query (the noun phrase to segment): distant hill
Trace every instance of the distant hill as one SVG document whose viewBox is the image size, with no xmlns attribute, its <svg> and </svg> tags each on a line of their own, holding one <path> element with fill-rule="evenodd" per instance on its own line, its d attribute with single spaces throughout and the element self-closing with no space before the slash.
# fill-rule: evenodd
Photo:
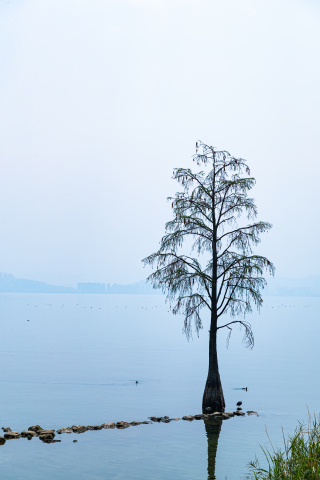
<svg viewBox="0 0 320 480">
<path fill-rule="evenodd" d="M 263 295 L 272 296 L 283 296 L 306 297 L 315 297 L 320 296 L 320 276 L 314 276 L 310 275 L 302 278 L 276 277 L 267 279 L 268 285 L 263 291 Z"/>
<path fill-rule="evenodd" d="M 107 294 L 151 294 L 153 295 L 158 294 L 162 295 L 162 291 L 158 289 L 153 289 L 151 285 L 144 280 L 137 283 L 127 285 L 123 285 L 113 284 L 114 285 L 107 284 L 106 291 Z"/>
<path fill-rule="evenodd" d="M 77 290 L 71 287 L 56 286 L 48 284 L 44 282 L 37 281 L 17 278 L 10 274 L 0 273 L 0 292 L 7 293 L 77 293 Z"/>
<path fill-rule="evenodd" d="M 118 284 L 88 283 L 79 283 L 77 288 L 58 286 L 48 284 L 44 282 L 16 278 L 10 274 L 0 273 L 0 292 L 5 293 L 72 293 L 85 294 L 89 293 L 96 294 L 133 294 L 156 295 L 162 295 L 161 289 L 153 289 L 151 285 L 144 280 L 133 284 L 123 285 Z M 302 278 L 295 278 L 281 277 L 269 278 L 267 287 L 261 292 L 265 296 L 283 296 L 306 297 L 316 297 L 320 296 L 320 276 L 309 276 Z"/>
<path fill-rule="evenodd" d="M 11 274 L 0 273 L 0 293 L 73 293 L 84 294 L 88 293 L 97 294 L 162 294 L 161 290 L 154 290 L 150 284 L 146 284 L 145 279 L 135 284 L 124 285 L 114 284 L 107 284 L 106 288 L 104 283 L 78 283 L 78 288 L 67 287 L 51 285 L 43 282 L 25 279 L 16 278 Z"/>
</svg>

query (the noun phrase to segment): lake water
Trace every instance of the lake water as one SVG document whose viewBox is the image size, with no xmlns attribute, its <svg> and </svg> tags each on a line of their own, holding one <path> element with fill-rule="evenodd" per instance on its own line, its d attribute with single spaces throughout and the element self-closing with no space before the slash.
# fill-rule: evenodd
<svg viewBox="0 0 320 480">
<path fill-rule="evenodd" d="M 208 318 L 204 317 L 204 329 L 188 343 L 182 332 L 182 318 L 169 313 L 163 296 L 153 295 L 0 294 L 0 427 L 10 427 L 14 431 L 21 431 L 35 424 L 54 429 L 80 424 L 88 425 L 121 420 L 142 421 L 153 415 L 175 417 L 200 413 L 208 361 Z M 228 351 L 225 346 L 227 331 L 219 334 L 220 371 L 226 402 L 226 412 L 235 410 L 236 402 L 242 400 L 243 411 L 256 410 L 260 416 L 235 417 L 220 424 L 206 424 L 201 420 L 142 425 L 122 430 L 89 431 L 83 434 L 61 434 L 61 443 L 44 444 L 38 438 L 10 440 L 0 447 L 0 464 L 1 480 L 33 480 L 118 479 L 152 479 L 235 480 L 251 478 L 246 464 L 257 456 L 262 459 L 259 444 L 267 445 L 266 429 L 275 446 L 282 443 L 282 426 L 286 433 L 292 433 L 298 421 L 307 419 L 307 406 L 312 414 L 320 412 L 319 357 L 320 331 L 320 298 L 296 298 L 266 297 L 262 311 L 249 316 L 255 335 L 255 348 L 250 352 L 241 345 L 241 332 L 234 330 Z M 248 387 L 247 393 L 240 388 Z"/>
</svg>

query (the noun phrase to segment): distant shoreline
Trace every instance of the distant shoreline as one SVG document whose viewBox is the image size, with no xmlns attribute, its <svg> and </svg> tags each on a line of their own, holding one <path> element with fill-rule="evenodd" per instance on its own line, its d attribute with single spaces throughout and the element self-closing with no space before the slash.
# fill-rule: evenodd
<svg viewBox="0 0 320 480">
<path fill-rule="evenodd" d="M 0 293 L 61 293 L 106 295 L 111 294 L 148 295 L 164 295 L 161 289 L 153 289 L 152 285 L 148 284 L 145 280 L 132 284 L 125 285 L 115 284 L 94 283 L 90 282 L 84 283 L 78 283 L 77 288 L 51 285 L 44 282 L 32 280 L 16 278 L 11 274 L 0 273 Z M 320 297 L 320 276 L 308 276 L 303 278 L 296 278 L 276 277 L 268 280 L 268 284 L 262 292 L 263 297 L 271 296 L 280 297 Z"/>
</svg>

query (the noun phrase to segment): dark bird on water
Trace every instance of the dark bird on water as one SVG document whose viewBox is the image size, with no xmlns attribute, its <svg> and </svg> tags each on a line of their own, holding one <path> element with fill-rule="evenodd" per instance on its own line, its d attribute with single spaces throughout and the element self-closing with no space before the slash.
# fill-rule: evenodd
<svg viewBox="0 0 320 480">
<path fill-rule="evenodd" d="M 236 405 L 240 407 L 242 404 L 242 403 L 240 400 L 239 403 L 238 401 Z"/>
<path fill-rule="evenodd" d="M 137 384 L 138 384 L 138 381 L 134 382 Z"/>
</svg>

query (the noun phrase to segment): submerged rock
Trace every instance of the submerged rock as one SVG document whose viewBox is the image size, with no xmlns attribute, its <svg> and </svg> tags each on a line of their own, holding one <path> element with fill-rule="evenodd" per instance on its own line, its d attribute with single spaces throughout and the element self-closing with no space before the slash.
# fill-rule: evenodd
<svg viewBox="0 0 320 480">
<path fill-rule="evenodd" d="M 133 426 L 136 426 L 141 424 L 141 422 L 137 421 L 134 421 L 132 422 L 129 423 Z"/>
<path fill-rule="evenodd" d="M 193 421 L 194 419 L 195 418 L 191 415 L 185 415 L 187 416 L 183 416 L 182 419 L 182 420 Z"/>
<path fill-rule="evenodd" d="M 129 427 L 131 426 L 130 423 L 124 421 L 120 421 L 116 423 L 116 428 L 120 429 L 124 429 Z"/>
<path fill-rule="evenodd" d="M 177 417 L 178 418 L 172 418 L 169 420 L 173 421 L 177 421 L 181 420 L 181 419 Z"/>
<path fill-rule="evenodd" d="M 17 439 L 21 437 L 20 432 L 8 432 L 4 434 L 4 438 L 7 439 Z"/>
<path fill-rule="evenodd" d="M 115 424 L 114 422 L 110 422 L 102 424 L 102 427 L 105 429 L 114 429 L 116 425 Z"/>
<path fill-rule="evenodd" d="M 247 414 L 250 415 L 258 415 L 257 412 L 253 411 L 247 411 Z"/>
<path fill-rule="evenodd" d="M 150 421 L 145 421 L 141 422 L 141 424 L 151 424 L 154 422 Z"/>
<path fill-rule="evenodd" d="M 0 436 L 0 446 L 5 444 L 6 443 L 6 439 L 4 437 Z"/>
</svg>

